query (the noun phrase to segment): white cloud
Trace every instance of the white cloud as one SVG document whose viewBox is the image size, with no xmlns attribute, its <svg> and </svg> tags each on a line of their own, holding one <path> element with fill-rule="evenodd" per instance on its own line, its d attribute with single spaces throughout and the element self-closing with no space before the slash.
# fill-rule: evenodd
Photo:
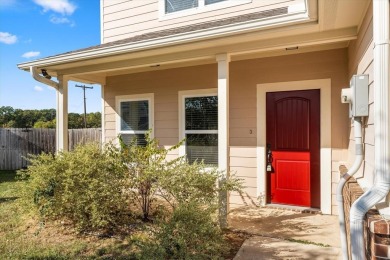
<svg viewBox="0 0 390 260">
<path fill-rule="evenodd" d="M 44 91 L 42 90 L 44 89 L 40 86 L 34 86 L 34 90 L 38 92 Z"/>
<path fill-rule="evenodd" d="M 67 18 L 65 17 L 61 17 L 53 16 L 50 18 L 50 22 L 54 24 L 70 24 L 71 27 L 75 26 L 75 23 Z"/>
<path fill-rule="evenodd" d="M 50 20 L 52 23 L 57 24 L 70 23 L 70 20 L 68 18 L 64 17 L 60 17 L 52 16 Z"/>
<path fill-rule="evenodd" d="M 33 0 L 36 4 L 42 7 L 44 12 L 51 11 L 62 14 L 63 15 L 72 15 L 75 10 L 76 10 L 77 6 L 67 0 Z"/>
<path fill-rule="evenodd" d="M 11 34 L 7 32 L 0 32 L 0 42 L 7 44 L 13 44 L 17 42 L 17 36 Z"/>
<path fill-rule="evenodd" d="M 31 52 L 27 52 L 22 55 L 23 58 L 29 58 L 36 57 L 40 55 L 40 52 L 36 51 L 29 51 Z"/>
</svg>

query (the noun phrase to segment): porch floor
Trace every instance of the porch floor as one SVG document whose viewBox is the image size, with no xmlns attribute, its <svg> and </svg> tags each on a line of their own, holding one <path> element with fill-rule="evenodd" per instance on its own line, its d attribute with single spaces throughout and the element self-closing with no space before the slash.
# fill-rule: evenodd
<svg viewBox="0 0 390 260">
<path fill-rule="evenodd" d="M 251 235 L 244 243 L 234 259 L 236 260 L 249 259 L 341 259 L 340 241 L 339 234 L 338 217 L 334 216 L 308 213 L 304 213 L 287 209 L 282 209 L 271 207 L 263 207 L 259 208 L 249 207 L 242 207 L 244 208 L 234 209 L 229 215 L 229 227 L 234 230 L 245 232 Z"/>
</svg>

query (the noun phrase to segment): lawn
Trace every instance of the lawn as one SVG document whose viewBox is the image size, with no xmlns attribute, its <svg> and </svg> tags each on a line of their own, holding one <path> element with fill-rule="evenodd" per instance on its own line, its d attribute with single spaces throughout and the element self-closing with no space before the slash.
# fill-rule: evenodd
<svg viewBox="0 0 390 260">
<path fill-rule="evenodd" d="M 38 220 L 31 217 L 28 211 L 22 204 L 22 200 L 20 199 L 22 187 L 24 183 L 16 179 L 16 173 L 11 171 L 0 171 L 0 259 L 59 259 L 70 258 L 77 255 L 87 248 L 86 243 L 75 239 L 61 239 L 66 237 L 57 233 L 50 234 L 43 232 L 44 228 L 40 225 Z"/>
<path fill-rule="evenodd" d="M 94 234 L 87 234 L 81 235 L 76 232 L 69 226 L 64 223 L 48 222 L 44 224 L 36 217 L 29 213 L 26 206 L 21 198 L 23 188 L 25 182 L 17 180 L 16 172 L 10 171 L 0 171 L 0 259 L 131 259 L 135 248 L 133 245 L 139 236 L 134 236 L 134 233 L 142 234 L 142 230 L 146 224 L 140 223 L 132 234 L 125 234 L 115 235 L 111 237 L 100 237 Z M 233 258 L 243 241 L 245 237 L 241 235 L 226 230 L 225 238 L 231 246 L 231 250 L 227 252 L 225 258 L 229 259 Z"/>
</svg>

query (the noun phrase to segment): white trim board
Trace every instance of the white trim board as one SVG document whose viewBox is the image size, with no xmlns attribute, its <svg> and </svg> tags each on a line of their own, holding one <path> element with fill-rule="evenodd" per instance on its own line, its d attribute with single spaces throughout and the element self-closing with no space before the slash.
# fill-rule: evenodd
<svg viewBox="0 0 390 260">
<path fill-rule="evenodd" d="M 270 83 L 262 84 L 257 84 L 257 169 L 257 195 L 264 197 L 266 196 L 266 174 L 265 170 L 266 140 L 266 92 L 288 91 L 299 90 L 320 89 L 320 157 L 321 163 L 320 174 L 321 190 L 320 194 L 321 198 L 321 211 L 325 214 L 331 214 L 331 204 L 332 200 L 331 187 L 331 79 L 319 79 L 313 80 Z"/>
</svg>

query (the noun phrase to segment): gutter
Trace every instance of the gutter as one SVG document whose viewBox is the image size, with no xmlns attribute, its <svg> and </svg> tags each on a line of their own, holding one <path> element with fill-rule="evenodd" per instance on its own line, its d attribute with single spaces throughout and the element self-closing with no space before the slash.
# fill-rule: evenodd
<svg viewBox="0 0 390 260">
<path fill-rule="evenodd" d="M 49 79 L 45 77 L 40 75 L 39 72 L 39 71 L 36 67 L 30 66 L 30 72 L 33 78 L 37 81 L 50 86 L 56 89 L 57 91 L 59 88 L 59 83 Z"/>
<path fill-rule="evenodd" d="M 374 112 L 375 132 L 375 184 L 357 200 L 353 203 L 350 213 L 351 239 L 351 243 L 352 259 L 366 259 L 365 254 L 364 227 L 363 223 L 364 217 L 368 210 L 377 204 L 389 193 L 390 185 L 390 117 L 389 113 L 390 105 L 390 97 L 389 86 L 390 80 L 389 69 L 389 41 L 390 37 L 389 28 L 390 11 L 389 0 L 373 0 L 373 28 L 374 50 L 374 92 L 375 108 Z"/>
</svg>

